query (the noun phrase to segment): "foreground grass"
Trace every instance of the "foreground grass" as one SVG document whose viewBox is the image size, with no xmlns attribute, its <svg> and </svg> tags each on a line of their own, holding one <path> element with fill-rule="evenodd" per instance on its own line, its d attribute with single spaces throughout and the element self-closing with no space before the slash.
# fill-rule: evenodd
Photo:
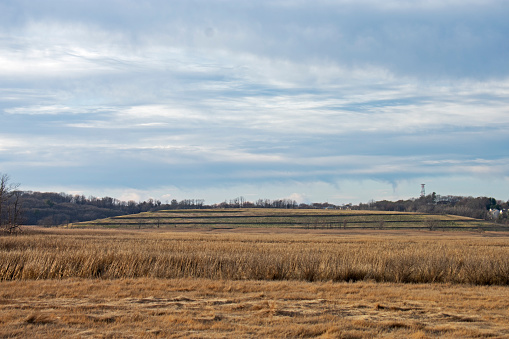
<svg viewBox="0 0 509 339">
<path fill-rule="evenodd" d="M 31 229 L 19 236 L 0 236 L 0 337 L 40 338 L 55 337 L 164 338 L 285 337 L 360 338 L 388 337 L 411 338 L 456 338 L 509 337 L 509 235 L 505 233 L 484 233 L 409 231 L 288 230 L 259 228 L 192 232 L 155 231 Z"/>
<path fill-rule="evenodd" d="M 115 280 L 87 279 L 8 281 L 0 282 L 0 337 L 46 338 L 51 337 L 108 338 L 223 338 L 227 337 L 250 338 L 298 337 L 353 338 L 397 337 L 402 338 L 454 338 L 509 337 L 509 288 L 498 286 L 476 286 L 441 284 L 405 284 L 362 282 L 352 283 L 281 281 L 242 281 L 199 279 L 166 279 L 140 278 Z"/>
<path fill-rule="evenodd" d="M 13 280 L 83 278 L 119 279 L 124 278 L 193 278 L 243 280 L 287 280 L 310 281 L 366 281 L 408 283 L 444 283 L 490 285 L 509 285 L 509 237 L 504 234 L 486 232 L 482 234 L 470 233 L 415 231 L 392 231 L 350 232 L 335 230 L 321 232 L 309 230 L 302 234 L 270 232 L 266 233 L 162 232 L 141 232 L 85 230 L 50 230 L 40 234 L 27 234 L 0 238 L 0 280 Z"/>
</svg>

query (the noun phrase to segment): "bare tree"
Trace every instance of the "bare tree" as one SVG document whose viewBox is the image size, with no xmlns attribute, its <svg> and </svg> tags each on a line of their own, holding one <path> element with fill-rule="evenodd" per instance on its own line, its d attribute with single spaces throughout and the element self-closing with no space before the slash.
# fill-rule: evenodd
<svg viewBox="0 0 509 339">
<path fill-rule="evenodd" d="M 20 228 L 22 222 L 22 203 L 21 199 L 22 191 L 14 191 L 9 202 L 8 209 L 8 221 L 6 227 L 7 231 L 11 233 L 22 230 Z"/>
<path fill-rule="evenodd" d="M 430 217 L 425 220 L 424 221 L 427 228 L 431 231 L 433 231 L 437 229 L 439 222 L 437 219 Z"/>
<path fill-rule="evenodd" d="M 2 228 L 3 229 L 6 217 L 6 210 L 7 202 L 8 202 L 11 189 L 9 182 L 9 176 L 6 174 L 2 174 L 0 177 L 0 228 Z"/>
<path fill-rule="evenodd" d="M 20 185 L 10 183 L 10 177 L 6 174 L 0 174 L 0 229 L 11 233 L 15 231 L 19 231 L 22 217 L 21 192 L 16 190 Z"/>
</svg>

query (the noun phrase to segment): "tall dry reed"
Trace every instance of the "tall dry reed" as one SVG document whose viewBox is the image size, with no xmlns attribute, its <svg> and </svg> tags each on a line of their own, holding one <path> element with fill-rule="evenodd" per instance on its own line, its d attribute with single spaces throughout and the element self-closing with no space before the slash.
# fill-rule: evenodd
<svg viewBox="0 0 509 339">
<path fill-rule="evenodd" d="M 501 238 L 424 236 L 412 238 L 396 236 L 358 236 L 352 237 L 279 234 L 265 235 L 208 235 L 201 233 L 104 233 L 78 233 L 23 235 L 15 237 L 0 237 L 0 280 L 55 279 L 75 277 L 112 279 L 146 277 L 165 278 L 192 277 L 218 279 L 341 281 L 373 280 L 379 282 L 430 283 L 430 282 L 509 285 L 509 238 Z"/>
</svg>

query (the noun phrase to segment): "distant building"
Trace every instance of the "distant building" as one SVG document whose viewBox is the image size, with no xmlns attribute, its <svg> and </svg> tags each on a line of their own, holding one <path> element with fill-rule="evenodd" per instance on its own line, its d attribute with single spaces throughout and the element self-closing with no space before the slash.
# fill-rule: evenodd
<svg viewBox="0 0 509 339">
<path fill-rule="evenodd" d="M 495 209 L 490 209 L 489 212 L 492 219 L 497 219 L 500 215 L 502 212 L 501 210 Z"/>
</svg>

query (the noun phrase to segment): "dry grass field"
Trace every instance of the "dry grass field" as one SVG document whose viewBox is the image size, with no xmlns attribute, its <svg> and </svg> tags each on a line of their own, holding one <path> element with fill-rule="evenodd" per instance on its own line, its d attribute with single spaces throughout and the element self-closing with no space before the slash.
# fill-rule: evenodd
<svg viewBox="0 0 509 339">
<path fill-rule="evenodd" d="M 347 283 L 287 281 L 244 281 L 197 279 L 166 279 L 141 278 L 112 280 L 96 279 L 79 279 L 27 281 L 5 281 L 0 283 L 0 337 L 41 338 L 59 337 L 74 338 L 281 338 L 313 337 L 330 338 L 476 338 L 489 337 L 500 338 L 509 336 L 509 289 L 505 287 L 472 286 L 443 284 L 406 284 L 365 282 Z"/>
<path fill-rule="evenodd" d="M 287 280 L 316 281 L 364 281 L 414 283 L 454 283 L 488 285 L 509 285 L 509 241 L 507 237 L 488 232 L 481 233 L 413 231 L 372 231 L 314 230 L 286 231 L 282 229 L 265 229 L 260 232 L 247 232 L 243 229 L 206 231 L 179 231 L 75 230 L 50 230 L 37 234 L 26 234 L 0 238 L 0 280 L 87 278 L 117 279 L 124 278 L 194 278 L 244 280 Z"/>
<path fill-rule="evenodd" d="M 253 228 L 180 230 L 158 229 L 132 230 L 46 229 L 32 228 L 19 236 L 0 236 L 0 337 L 55 337 L 164 338 L 283 337 L 364 338 L 385 337 L 418 338 L 448 337 L 452 338 L 509 337 L 509 234 L 501 232 L 475 232 L 407 230 L 372 230 Z"/>
</svg>

